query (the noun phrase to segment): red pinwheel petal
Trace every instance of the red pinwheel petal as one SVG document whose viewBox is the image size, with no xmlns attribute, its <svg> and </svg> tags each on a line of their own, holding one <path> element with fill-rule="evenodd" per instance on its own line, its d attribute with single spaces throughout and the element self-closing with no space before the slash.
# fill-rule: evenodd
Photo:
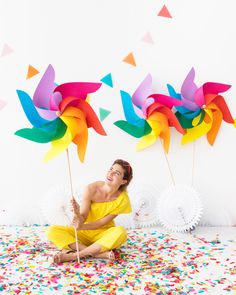
<svg viewBox="0 0 236 295">
<path fill-rule="evenodd" d="M 215 103 L 222 113 L 223 115 L 223 119 L 225 122 L 233 124 L 234 122 L 234 120 L 226 103 L 223 97 L 219 95 L 217 96 L 216 96 L 212 102 Z"/>
<path fill-rule="evenodd" d="M 156 102 L 154 102 L 154 103 L 150 105 L 147 109 L 147 117 L 148 117 L 155 111 L 156 111 L 161 107 L 163 107 L 163 104 Z"/>
<path fill-rule="evenodd" d="M 95 131 L 101 135 L 106 135 L 106 133 L 98 118 L 96 114 L 92 108 L 86 101 L 82 100 L 77 103 L 77 107 L 81 110 L 82 110 L 85 115 L 86 120 L 88 127 L 93 127 Z"/>
<path fill-rule="evenodd" d="M 60 102 L 59 107 L 60 112 L 63 113 L 66 107 L 69 106 L 76 106 L 81 99 L 82 98 L 80 98 L 73 96 L 69 96 L 65 98 Z"/>
<path fill-rule="evenodd" d="M 71 97 L 72 96 L 85 100 L 87 96 L 87 94 L 92 93 L 96 91 L 101 87 L 102 83 L 98 83 L 82 82 L 68 82 L 70 83 L 65 83 L 58 86 L 54 89 L 54 92 L 60 92 L 62 96 L 62 100 L 63 99 L 70 96 Z"/>
<path fill-rule="evenodd" d="M 168 118 L 169 126 L 172 126 L 176 128 L 180 133 L 185 134 L 185 131 L 180 124 L 178 120 L 172 111 L 168 108 L 163 106 L 164 107 L 159 108 L 159 110 L 158 111 L 165 115 Z"/>
</svg>

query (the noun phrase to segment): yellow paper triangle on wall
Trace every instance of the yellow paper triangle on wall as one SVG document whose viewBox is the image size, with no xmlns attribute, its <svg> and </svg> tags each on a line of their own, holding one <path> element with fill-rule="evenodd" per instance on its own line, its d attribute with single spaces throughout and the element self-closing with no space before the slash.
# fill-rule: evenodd
<svg viewBox="0 0 236 295">
<path fill-rule="evenodd" d="M 26 79 L 27 79 L 31 78 L 39 73 L 39 71 L 35 68 L 33 66 L 29 65 L 28 68 L 27 76 Z"/>
</svg>

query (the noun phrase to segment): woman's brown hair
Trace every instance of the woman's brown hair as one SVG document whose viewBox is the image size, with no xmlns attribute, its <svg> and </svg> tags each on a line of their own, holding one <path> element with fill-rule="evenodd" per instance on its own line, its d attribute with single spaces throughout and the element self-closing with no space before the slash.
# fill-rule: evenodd
<svg viewBox="0 0 236 295">
<path fill-rule="evenodd" d="M 133 172 L 132 168 L 128 162 L 124 160 L 120 159 L 118 159 L 113 162 L 112 166 L 116 164 L 120 165 L 123 169 L 124 171 L 124 175 L 123 179 L 127 181 L 127 182 L 119 187 L 119 190 L 122 191 L 126 190 L 126 189 L 133 177 Z"/>
</svg>

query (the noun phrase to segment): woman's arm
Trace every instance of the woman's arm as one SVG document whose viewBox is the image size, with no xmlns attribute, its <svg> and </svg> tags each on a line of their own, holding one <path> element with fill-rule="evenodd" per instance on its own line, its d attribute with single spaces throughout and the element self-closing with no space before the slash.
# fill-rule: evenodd
<svg viewBox="0 0 236 295">
<path fill-rule="evenodd" d="M 100 219 L 90 223 L 84 224 L 80 224 L 78 229 L 81 230 L 91 230 L 98 229 L 112 221 L 116 216 L 117 218 L 117 215 L 111 214 L 108 215 Z"/>
</svg>

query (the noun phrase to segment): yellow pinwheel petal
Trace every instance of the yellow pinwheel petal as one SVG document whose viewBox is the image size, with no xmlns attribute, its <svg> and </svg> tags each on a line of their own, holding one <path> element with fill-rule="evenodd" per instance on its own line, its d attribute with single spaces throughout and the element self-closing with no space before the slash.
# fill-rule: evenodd
<svg viewBox="0 0 236 295">
<path fill-rule="evenodd" d="M 192 125 L 195 126 L 197 126 L 200 120 L 202 115 L 201 116 L 201 112 L 199 115 L 195 117 L 192 121 Z"/>
<path fill-rule="evenodd" d="M 195 140 L 209 132 L 212 126 L 212 117 L 213 119 L 212 111 L 207 109 L 205 109 L 206 115 L 205 113 L 205 117 L 203 121 L 200 125 L 197 126 L 186 130 L 186 134 L 182 137 L 182 144 L 186 144 Z"/>
<path fill-rule="evenodd" d="M 72 140 L 72 136 L 71 132 L 69 128 L 68 127 L 63 137 L 58 140 L 56 140 L 52 141 L 51 145 L 52 145 L 51 149 L 48 151 L 44 158 L 44 162 L 47 162 L 55 157 L 66 150 L 71 142 Z"/>
<path fill-rule="evenodd" d="M 150 131 L 152 132 L 150 133 L 149 134 L 144 136 L 139 142 L 136 147 L 136 150 L 139 151 L 148 147 L 155 143 L 155 142 L 157 138 L 154 131 Z"/>
</svg>

